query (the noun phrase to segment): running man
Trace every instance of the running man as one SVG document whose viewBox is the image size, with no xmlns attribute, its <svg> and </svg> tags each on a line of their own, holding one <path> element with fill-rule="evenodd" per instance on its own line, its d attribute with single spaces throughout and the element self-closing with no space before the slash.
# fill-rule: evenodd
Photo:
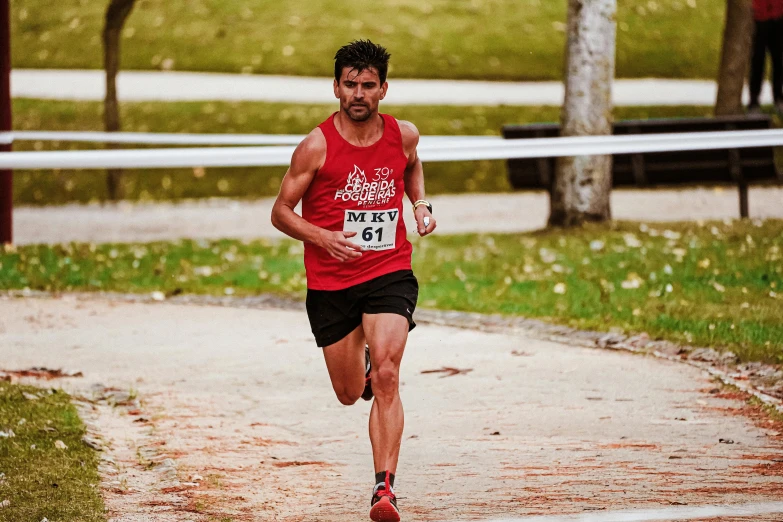
<svg viewBox="0 0 783 522">
<path fill-rule="evenodd" d="M 430 234 L 436 227 L 431 205 L 425 200 L 423 169 L 416 150 L 420 135 L 414 125 L 377 111 L 388 89 L 386 79 L 389 56 L 385 48 L 361 39 L 339 49 L 335 57 L 334 93 L 341 108 L 311 132 L 296 148 L 271 214 L 272 224 L 282 232 L 305 243 L 304 259 L 307 278 L 306 310 L 317 345 L 322 348 L 330 379 L 339 402 L 352 406 L 360 397 L 373 401 L 369 419 L 369 433 L 373 453 L 375 480 L 369 517 L 375 522 L 398 522 L 400 517 L 393 488 L 404 423 L 404 414 L 399 392 L 399 370 L 409 331 L 415 327 L 413 315 L 418 295 L 418 283 L 411 269 L 412 245 L 407 239 L 402 213 L 404 192 L 412 203 L 419 236 Z M 293 211 L 302 200 L 302 217 Z"/>
</svg>

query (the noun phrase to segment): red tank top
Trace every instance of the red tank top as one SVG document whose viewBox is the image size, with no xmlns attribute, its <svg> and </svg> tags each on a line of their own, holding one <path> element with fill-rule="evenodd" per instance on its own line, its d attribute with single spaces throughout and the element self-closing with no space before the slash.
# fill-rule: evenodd
<svg viewBox="0 0 783 522">
<path fill-rule="evenodd" d="M 404 173 L 407 163 L 398 122 L 391 116 L 382 114 L 384 125 L 382 136 L 376 143 L 366 147 L 353 146 L 341 136 L 334 125 L 335 113 L 319 126 L 326 138 L 326 158 L 303 197 L 302 204 L 302 216 L 308 222 L 331 231 L 351 230 L 358 232 L 350 241 L 361 242 L 366 249 L 358 259 L 344 262 L 332 258 L 324 248 L 305 242 L 304 260 L 307 278 L 307 288 L 315 290 L 340 290 L 398 270 L 411 269 L 412 244 L 407 240 L 402 213 L 404 192 Z"/>
<path fill-rule="evenodd" d="M 760 21 L 765 21 L 783 17 L 783 0 L 753 0 L 753 7 L 755 20 Z"/>
</svg>

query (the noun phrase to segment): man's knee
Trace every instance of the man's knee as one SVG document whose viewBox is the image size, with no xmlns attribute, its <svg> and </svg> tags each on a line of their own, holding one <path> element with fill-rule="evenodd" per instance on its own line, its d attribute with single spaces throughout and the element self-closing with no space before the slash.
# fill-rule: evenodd
<svg viewBox="0 0 783 522">
<path fill-rule="evenodd" d="M 339 391 L 335 390 L 336 395 L 340 403 L 344 405 L 349 406 L 355 404 L 361 395 L 361 393 L 358 394 L 352 393 L 346 390 L 341 390 Z"/>
<path fill-rule="evenodd" d="M 376 395 L 393 394 L 398 391 L 399 383 L 399 367 L 391 361 L 387 361 L 380 364 L 378 368 L 374 369 L 374 373 L 372 379 L 373 390 Z"/>
</svg>

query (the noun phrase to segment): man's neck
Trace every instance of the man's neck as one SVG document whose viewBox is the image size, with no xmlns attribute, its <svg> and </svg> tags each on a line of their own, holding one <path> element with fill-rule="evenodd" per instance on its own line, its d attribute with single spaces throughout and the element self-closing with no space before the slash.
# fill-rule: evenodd
<svg viewBox="0 0 783 522">
<path fill-rule="evenodd" d="M 337 113 L 334 120 L 335 126 L 342 137 L 351 144 L 362 147 L 371 145 L 379 140 L 383 134 L 384 122 L 379 113 L 376 112 L 364 121 L 356 121 L 347 116 L 342 110 Z"/>
</svg>

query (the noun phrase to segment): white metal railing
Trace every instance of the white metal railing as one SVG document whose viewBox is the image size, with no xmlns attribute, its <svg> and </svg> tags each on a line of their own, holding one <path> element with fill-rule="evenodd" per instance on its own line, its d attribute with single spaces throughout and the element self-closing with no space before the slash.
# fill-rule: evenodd
<svg viewBox="0 0 783 522">
<path fill-rule="evenodd" d="M 732 149 L 783 145 L 783 129 L 762 130 L 607 136 L 566 137 L 507 140 L 493 137 L 478 136 L 462 137 L 422 137 L 418 151 L 423 162 L 481 160 L 570 156 L 720 149 Z M 163 168 L 200 166 L 209 167 L 287 166 L 295 147 L 291 145 L 272 145 L 261 147 L 228 147 L 144 149 L 14 152 L 0 154 L 0 169 L 52 169 Z M 290 134 L 282 137 L 266 139 L 294 140 Z M 7 133 L 6 139 L 17 139 L 17 133 Z"/>
</svg>

